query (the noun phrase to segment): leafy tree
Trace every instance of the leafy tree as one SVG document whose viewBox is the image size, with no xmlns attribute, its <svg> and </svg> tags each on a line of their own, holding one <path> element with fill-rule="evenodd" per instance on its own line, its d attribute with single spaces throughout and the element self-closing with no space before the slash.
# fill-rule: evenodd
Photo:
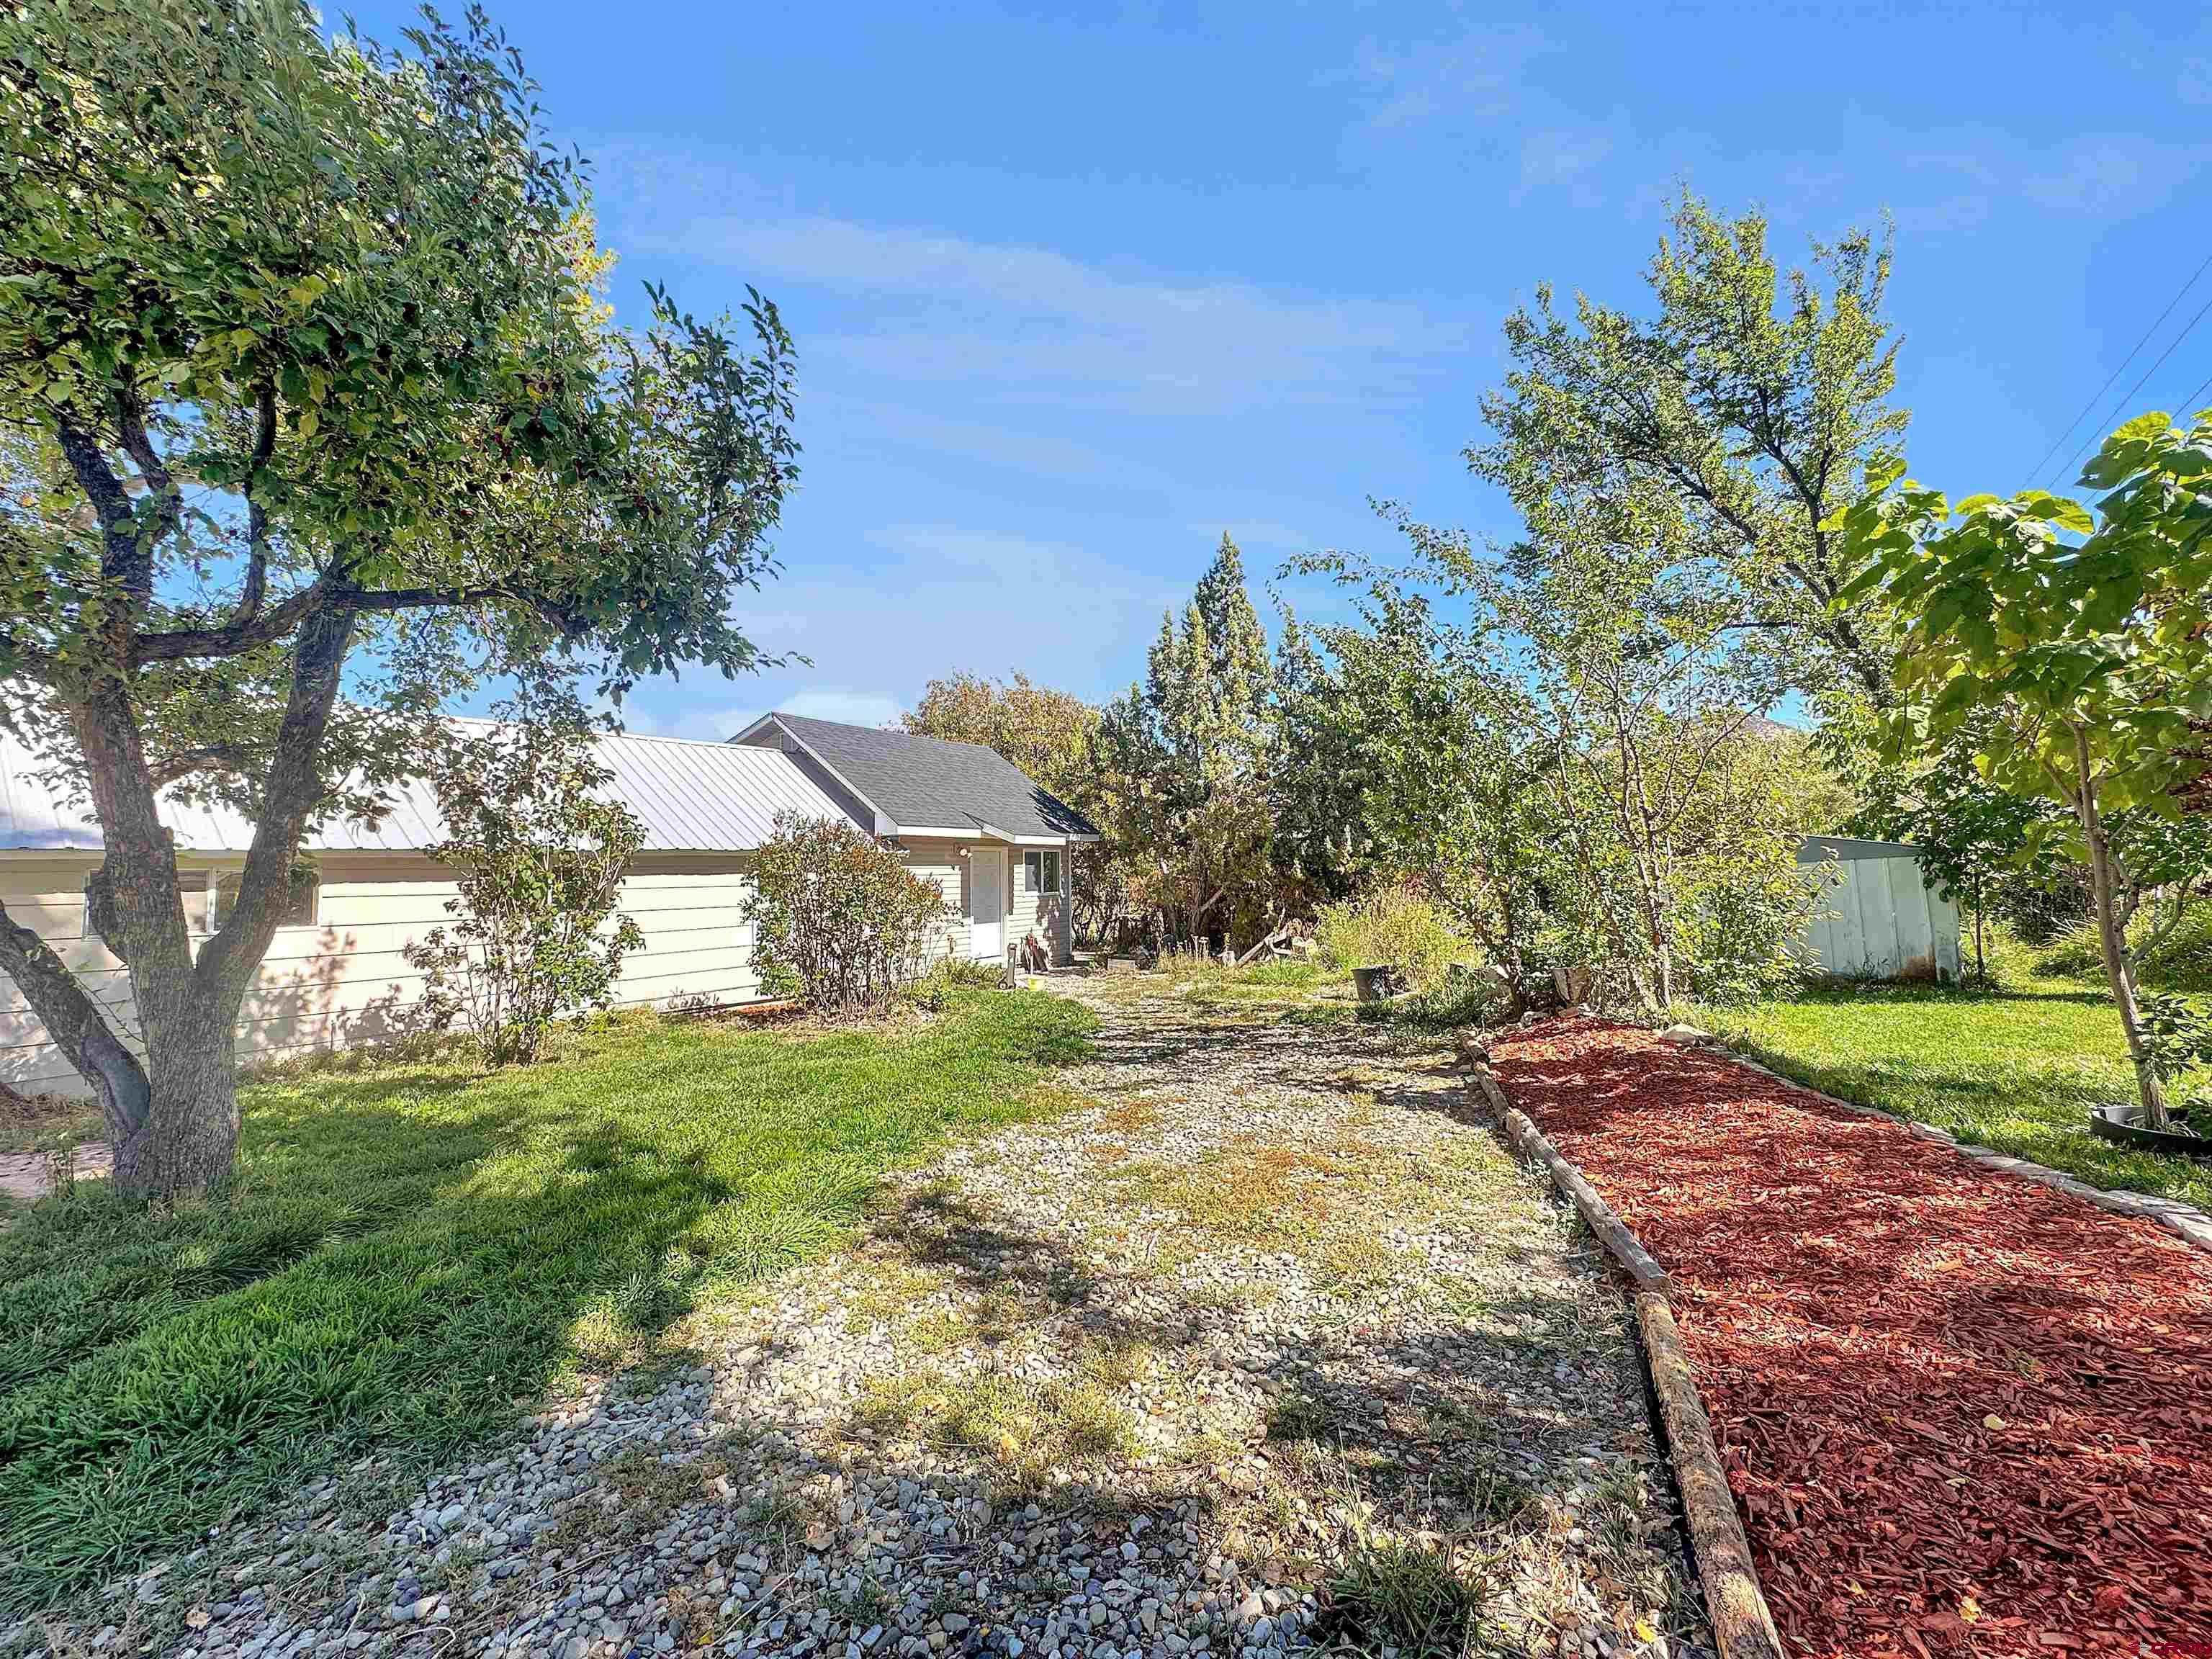
<svg viewBox="0 0 2212 1659">
<path fill-rule="evenodd" d="M 1315 628 L 1315 664 L 1303 673 L 1300 694 L 1285 702 L 1285 741 L 1316 758 L 1285 782 L 1286 799 L 1325 797 L 1327 772 L 1351 799 L 1340 808 L 1353 869 L 1370 882 L 1410 876 L 1443 904 L 1452 921 L 1517 983 L 1540 915 L 1541 827 L 1531 810 L 1542 750 L 1536 740 L 1536 707 L 1522 661 L 1490 607 L 1475 605 L 1467 623 L 1445 623 L 1407 573 L 1388 571 L 1360 560 L 1333 556 L 1293 562 L 1293 570 L 1329 575 L 1359 590 L 1357 623 Z"/>
<path fill-rule="evenodd" d="M 458 895 L 444 907 L 457 921 L 404 946 L 404 959 L 426 975 L 422 1018 L 434 1029 L 463 1020 L 487 1066 L 535 1062 L 558 1018 L 609 1005 L 625 958 L 645 942 L 637 922 L 616 909 L 624 873 L 643 839 L 643 829 L 625 805 L 605 797 L 614 774 L 598 760 L 581 720 L 538 708 L 525 708 L 521 719 L 483 729 L 448 730 L 427 768 L 445 827 L 445 838 L 425 849 L 430 857 L 457 870 Z"/>
<path fill-rule="evenodd" d="M 1897 679 L 1904 700 L 1887 725 L 1892 752 L 1925 751 L 1959 739 L 1971 743 L 1976 768 L 2008 793 L 2064 806 L 2065 844 L 2088 868 L 2103 963 L 2136 1074 L 2145 1121 L 2154 1127 L 2167 1121 L 2158 1057 L 2146 1035 L 2127 928 L 2133 893 L 2195 887 L 2189 870 L 2206 839 L 2197 833 L 2155 834 L 2152 822 L 2176 823 L 2205 769 L 2200 735 L 2212 709 L 2206 590 L 2212 579 L 2212 413 L 2185 432 L 2156 412 L 2122 426 L 2085 470 L 2082 482 L 2106 491 L 2093 512 L 2073 500 L 2034 489 L 2006 500 L 1984 494 L 1958 502 L 1889 471 L 1839 520 L 1839 532 L 1864 567 L 1843 595 L 1846 602 L 1888 605 L 1901 635 Z M 2115 823 L 2141 814 L 2131 859 L 2115 835 Z"/>
<path fill-rule="evenodd" d="M 1850 568 L 1831 520 L 1850 500 L 1859 474 L 1897 448 L 1908 417 L 1891 404 L 1897 343 L 1882 313 L 1891 258 L 1888 245 L 1857 230 L 1814 251 L 1814 269 L 1782 274 L 1768 249 L 1768 225 L 1756 212 L 1728 221 L 1686 193 L 1647 275 L 1653 307 L 1642 316 L 1578 295 L 1571 317 L 1558 309 L 1548 285 L 1505 324 L 1513 371 L 1482 405 L 1494 437 L 1467 452 L 1471 469 L 1508 491 L 1528 530 L 1516 556 L 1524 574 L 1545 570 L 1604 579 L 1617 553 L 1656 562 L 1672 580 L 1650 604 L 1722 601 L 1727 625 L 1781 660 L 1785 680 L 1820 692 L 1842 683 L 1880 701 L 1888 694 L 1887 645 L 1862 601 L 1837 603 Z"/>
<path fill-rule="evenodd" d="M 1656 615 L 1640 605 L 1656 574 L 1630 564 L 1601 582 L 1589 572 L 1555 573 L 1505 591 L 1500 605 L 1508 626 L 1528 641 L 1543 764 L 1535 775 L 1539 812 L 1553 853 L 1549 879 L 1557 918 L 1589 960 L 1619 973 L 1645 1007 L 1663 1008 L 1687 992 L 1727 997 L 1765 988 L 1798 971 L 1793 951 L 1816 894 L 1796 860 L 1802 833 L 1793 821 L 1798 785 L 1778 751 L 1760 742 L 1753 722 L 1778 694 L 1776 665 L 1764 653 L 1739 648 L 1723 601 L 1668 603 Z"/>
<path fill-rule="evenodd" d="M 1303 626 L 1288 604 L 1282 604 L 1275 666 L 1277 726 L 1275 757 L 1269 787 L 1273 854 L 1281 884 L 1299 902 L 1316 906 L 1351 897 L 1359 883 L 1368 854 L 1361 814 L 1365 787 L 1364 738 L 1356 705 L 1347 698 L 1321 642 L 1323 631 Z"/>
<path fill-rule="evenodd" d="M 946 918 L 947 907 L 940 890 L 906 869 L 898 854 L 843 819 L 810 819 L 780 812 L 771 838 L 757 854 L 744 915 L 756 927 L 755 961 L 763 989 L 773 996 L 801 997 L 817 1008 L 834 1012 L 883 1012 L 900 988 L 918 978 L 927 965 L 931 941 Z"/>
<path fill-rule="evenodd" d="M 0 14 L 0 419 L 9 494 L 0 521 L 0 672 L 7 717 L 90 798 L 106 849 L 90 896 L 107 942 L 131 969 L 145 1046 L 136 1054 L 31 929 L 0 920 L 0 963 L 101 1100 L 123 1188 L 198 1190 L 231 1170 L 238 1125 L 232 1048 L 235 1015 L 277 925 L 303 830 L 329 812 L 368 804 L 411 756 L 392 733 L 483 673 L 594 674 L 607 694 L 690 660 L 734 672 L 759 659 L 732 618 L 734 601 L 774 570 L 763 541 L 793 478 L 790 343 L 771 307 L 754 296 L 750 355 L 653 290 L 653 324 L 638 337 L 615 329 L 596 289 L 605 269 L 574 168 L 546 143 L 520 64 L 477 12 L 458 31 L 428 17 L 393 51 L 349 34 L 331 41 L 296 0 L 28 0 Z M 194 952 L 156 800 L 163 787 L 231 799 L 258 823 L 229 918 Z"/>
<path fill-rule="evenodd" d="M 1263 632 L 1245 587 L 1240 552 L 1226 535 L 1179 624 L 1168 615 L 1148 655 L 1146 678 L 1105 710 L 1097 739 L 1115 847 L 1130 866 L 1132 890 L 1139 902 L 1159 911 L 1169 939 L 1250 936 L 1270 924 L 1275 913 L 1268 793 L 1274 738 L 1273 676 Z"/>
<path fill-rule="evenodd" d="M 1093 783 L 1089 750 L 1099 720 L 1099 711 L 1073 696 L 1038 685 L 1018 672 L 1010 682 L 992 680 L 964 672 L 930 680 L 916 708 L 901 715 L 904 729 L 922 735 L 980 744 L 993 749 L 1057 798 L 1081 810 Z"/>
</svg>

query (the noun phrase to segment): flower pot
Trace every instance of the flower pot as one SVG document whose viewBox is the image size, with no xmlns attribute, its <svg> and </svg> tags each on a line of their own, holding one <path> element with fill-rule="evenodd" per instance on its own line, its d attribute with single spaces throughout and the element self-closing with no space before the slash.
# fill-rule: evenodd
<svg viewBox="0 0 2212 1659">
<path fill-rule="evenodd" d="M 1353 968 L 1352 975 L 1357 1000 L 1364 1004 L 1387 1000 L 1394 993 L 1395 963 Z"/>
<path fill-rule="evenodd" d="M 2127 1148 L 2163 1155 L 2186 1157 L 2203 1161 L 2212 1161 L 2212 1139 L 2172 1127 L 2155 1131 L 2141 1126 L 2142 1109 L 2139 1104 L 2093 1107 L 2090 1115 L 2090 1127 L 2094 1136 Z"/>
</svg>

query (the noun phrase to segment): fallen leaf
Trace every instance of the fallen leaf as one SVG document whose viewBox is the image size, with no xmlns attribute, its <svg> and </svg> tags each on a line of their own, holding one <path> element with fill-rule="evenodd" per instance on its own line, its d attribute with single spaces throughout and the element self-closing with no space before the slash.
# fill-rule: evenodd
<svg viewBox="0 0 2212 1659">
<path fill-rule="evenodd" d="M 1981 1610 L 1976 1599 L 1971 1594 L 1962 1597 L 1959 1609 L 1959 1616 L 1969 1624 L 1978 1621 L 1981 1616 Z"/>
<path fill-rule="evenodd" d="M 196 1631 L 205 1629 L 210 1622 L 210 1613 L 204 1607 L 196 1605 L 185 1614 L 185 1621 L 188 1627 Z"/>
<path fill-rule="evenodd" d="M 2002 1430 L 2007 1426 L 2007 1420 L 2000 1415 L 1990 1413 L 1984 1419 L 1984 1426 L 1991 1431 Z"/>
</svg>

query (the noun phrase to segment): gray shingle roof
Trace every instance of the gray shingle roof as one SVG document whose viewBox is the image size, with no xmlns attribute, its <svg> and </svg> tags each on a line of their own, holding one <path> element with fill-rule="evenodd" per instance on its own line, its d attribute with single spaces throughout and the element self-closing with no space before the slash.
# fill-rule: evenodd
<svg viewBox="0 0 2212 1659">
<path fill-rule="evenodd" d="M 1098 832 L 1083 815 L 1049 794 L 997 752 L 985 746 L 777 713 L 770 716 L 901 829 L 991 829 L 1017 836 L 1093 836 Z"/>
</svg>

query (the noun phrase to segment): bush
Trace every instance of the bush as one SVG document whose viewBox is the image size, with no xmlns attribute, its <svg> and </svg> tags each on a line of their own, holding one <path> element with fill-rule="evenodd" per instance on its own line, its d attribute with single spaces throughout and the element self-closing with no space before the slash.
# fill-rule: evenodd
<svg viewBox="0 0 2212 1659">
<path fill-rule="evenodd" d="M 529 717 L 478 735 L 464 729 L 449 736 L 427 766 L 448 838 L 425 849 L 430 857 L 457 870 L 458 895 L 444 907 L 457 920 L 402 946 L 403 959 L 426 976 L 414 1020 L 435 1031 L 462 1020 L 488 1066 L 536 1061 L 557 1018 L 608 1006 L 626 956 L 644 943 L 639 926 L 615 908 L 627 864 L 642 841 L 642 829 L 625 807 L 600 797 L 612 774 L 596 759 L 586 734 L 573 723 Z"/>
<path fill-rule="evenodd" d="M 903 867 L 898 854 L 845 821 L 777 816 L 772 837 L 757 855 L 744 917 L 756 926 L 755 960 L 763 990 L 772 996 L 801 998 L 818 1009 L 834 1012 L 884 1012 L 902 988 L 921 976 L 934 931 L 948 915 L 941 892 Z"/>
<path fill-rule="evenodd" d="M 1381 887 L 1361 897 L 1323 908 L 1318 916 L 1316 936 L 1324 960 L 1339 971 L 1374 965 L 1395 964 L 1406 982 L 1419 990 L 1439 981 L 1451 963 L 1471 952 L 1469 945 L 1454 930 L 1439 907 L 1405 885 Z"/>
<path fill-rule="evenodd" d="M 1812 967 L 1801 948 L 1806 928 L 1815 917 L 1827 911 L 1837 878 L 1832 861 L 1811 866 L 1796 863 L 1794 848 L 1770 844 L 1723 856 L 1686 860 L 1677 924 L 1680 981 L 1701 1001 L 1743 1004 L 1792 991 L 1808 978 Z"/>
<path fill-rule="evenodd" d="M 2094 919 L 2083 919 L 2051 937 L 2033 959 L 2037 972 L 2055 976 L 2076 977 L 2103 975 L 2104 970 L 2099 929 Z"/>
</svg>

